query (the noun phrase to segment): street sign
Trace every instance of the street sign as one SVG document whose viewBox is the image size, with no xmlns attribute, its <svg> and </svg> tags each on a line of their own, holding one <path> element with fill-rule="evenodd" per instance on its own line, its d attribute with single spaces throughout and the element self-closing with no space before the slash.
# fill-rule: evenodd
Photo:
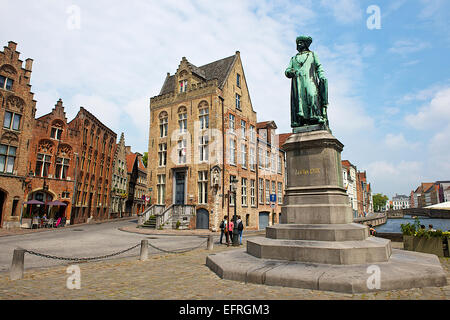
<svg viewBox="0 0 450 320">
<path fill-rule="evenodd" d="M 276 204 L 275 203 L 271 203 L 270 205 L 273 210 L 276 206 Z"/>
<path fill-rule="evenodd" d="M 276 202 L 276 194 L 270 194 L 270 202 Z"/>
</svg>

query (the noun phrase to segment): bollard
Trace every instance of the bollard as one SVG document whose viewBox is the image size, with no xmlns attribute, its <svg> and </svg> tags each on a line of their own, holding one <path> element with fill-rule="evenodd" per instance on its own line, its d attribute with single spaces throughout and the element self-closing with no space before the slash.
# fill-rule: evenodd
<svg viewBox="0 0 450 320">
<path fill-rule="evenodd" d="M 142 261 L 146 261 L 148 257 L 148 240 L 142 240 L 141 243 L 140 256 L 140 260 Z"/>
<path fill-rule="evenodd" d="M 207 246 L 207 250 L 213 250 L 213 235 L 209 235 L 208 237 Z"/>
<path fill-rule="evenodd" d="M 14 250 L 12 263 L 10 271 L 10 276 L 11 280 L 16 280 L 21 279 L 23 278 L 24 270 L 24 259 L 25 249 L 18 248 Z"/>
</svg>

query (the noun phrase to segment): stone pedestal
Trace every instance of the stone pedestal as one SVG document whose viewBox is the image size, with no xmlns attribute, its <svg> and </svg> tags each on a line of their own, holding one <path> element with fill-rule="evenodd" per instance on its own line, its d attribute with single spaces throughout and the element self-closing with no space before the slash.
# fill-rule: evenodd
<svg viewBox="0 0 450 320">
<path fill-rule="evenodd" d="M 396 253 L 396 259 L 391 258 L 393 253 L 390 240 L 370 237 L 367 226 L 353 223 L 352 211 L 342 179 L 341 153 L 344 146 L 327 130 L 307 131 L 290 135 L 282 148 L 286 151 L 287 171 L 287 180 L 281 216 L 280 224 L 266 228 L 266 236 L 248 239 L 246 252 L 236 251 L 212 255 L 207 258 L 207 265 L 223 278 L 248 282 L 346 292 L 368 292 L 374 290 L 386 290 L 427 286 L 441 286 L 446 284 L 446 275 L 435 256 L 412 253 Z M 381 288 L 374 288 L 367 284 L 371 268 L 375 265 L 381 270 L 390 271 L 390 275 L 381 275 Z M 423 272 L 427 277 L 418 276 Z M 321 286 L 319 279 L 326 283 Z M 432 268 L 434 274 L 428 274 Z"/>
</svg>

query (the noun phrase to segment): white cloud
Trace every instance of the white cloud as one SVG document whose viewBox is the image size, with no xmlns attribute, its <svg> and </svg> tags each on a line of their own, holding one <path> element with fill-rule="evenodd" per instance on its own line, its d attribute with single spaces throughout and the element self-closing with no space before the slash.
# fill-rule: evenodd
<svg viewBox="0 0 450 320">
<path fill-rule="evenodd" d="M 407 149 L 416 149 L 419 145 L 418 141 L 414 143 L 406 140 L 403 134 L 403 133 L 394 134 L 392 133 L 387 133 L 384 140 L 385 144 L 389 149 L 394 150 L 401 151 Z"/>
<path fill-rule="evenodd" d="M 416 40 L 397 40 L 391 48 L 389 48 L 389 52 L 404 55 L 417 52 L 432 47 L 429 43 L 422 40 L 414 39 Z"/>
<path fill-rule="evenodd" d="M 331 1 L 327 0 L 322 0 L 321 3 L 322 6 L 332 11 L 333 14 L 337 22 L 344 24 L 348 24 L 357 21 L 361 20 L 363 12 L 363 10 L 361 9 L 359 1 L 353 0 L 335 0 Z"/>
<path fill-rule="evenodd" d="M 436 91 L 430 102 L 426 104 L 419 109 L 417 113 L 413 114 L 408 114 L 405 118 L 406 122 L 413 127 L 417 129 L 436 128 L 440 126 L 448 124 L 450 121 L 450 87 Z"/>
</svg>

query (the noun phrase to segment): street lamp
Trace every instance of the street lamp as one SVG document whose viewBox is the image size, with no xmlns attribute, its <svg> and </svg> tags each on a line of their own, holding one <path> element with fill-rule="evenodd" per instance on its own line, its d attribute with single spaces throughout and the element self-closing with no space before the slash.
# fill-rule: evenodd
<svg viewBox="0 0 450 320">
<path fill-rule="evenodd" d="M 237 209 L 237 189 L 236 184 L 237 186 L 238 180 L 234 177 L 233 176 L 233 180 L 229 181 L 231 182 L 231 192 L 233 193 L 234 197 L 234 207 L 233 226 L 233 232 L 232 245 L 235 246 L 239 246 L 239 238 L 237 222 L 237 217 L 236 213 Z"/>
</svg>

